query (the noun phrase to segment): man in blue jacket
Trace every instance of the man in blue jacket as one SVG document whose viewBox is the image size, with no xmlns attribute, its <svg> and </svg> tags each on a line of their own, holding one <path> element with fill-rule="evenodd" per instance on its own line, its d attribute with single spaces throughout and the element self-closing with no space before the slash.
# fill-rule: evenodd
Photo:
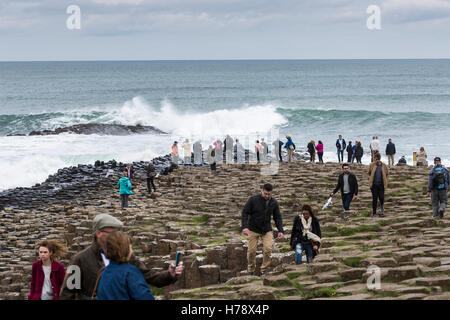
<svg viewBox="0 0 450 320">
<path fill-rule="evenodd" d="M 283 229 L 282 220 L 278 203 L 272 196 L 273 188 L 271 184 L 265 184 L 262 189 L 260 194 L 255 195 L 249 198 L 242 212 L 242 231 L 244 235 L 248 236 L 248 250 L 247 252 L 248 266 L 247 270 L 250 275 L 254 274 L 256 266 L 256 251 L 258 243 L 258 239 L 262 237 L 263 243 L 263 262 L 261 268 L 261 275 L 264 275 L 267 269 L 270 265 L 273 239 L 271 223 L 272 216 L 278 229 L 278 239 L 282 238 L 284 233 Z"/>
<path fill-rule="evenodd" d="M 346 149 L 346 144 L 345 139 L 342 138 L 342 135 L 339 135 L 339 137 L 336 142 L 336 143 L 338 158 L 339 164 L 341 161 L 342 163 L 344 158 L 343 157 L 344 150 Z"/>
<path fill-rule="evenodd" d="M 431 202 L 433 210 L 433 217 L 438 218 L 443 218 L 443 217 L 448 199 L 449 172 L 441 163 L 440 157 L 434 157 L 434 167 L 430 171 L 428 181 L 428 190 L 427 194 L 429 198 L 431 195 Z"/>
</svg>

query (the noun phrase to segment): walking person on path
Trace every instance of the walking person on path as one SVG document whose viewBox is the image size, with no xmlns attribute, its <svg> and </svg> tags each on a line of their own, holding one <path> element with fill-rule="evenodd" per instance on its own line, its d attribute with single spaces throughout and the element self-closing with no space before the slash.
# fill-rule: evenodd
<svg viewBox="0 0 450 320">
<path fill-rule="evenodd" d="M 124 171 L 121 178 L 119 179 L 118 183 L 118 187 L 120 187 L 119 193 L 120 191 L 121 204 L 121 208 L 122 210 L 128 207 L 128 199 L 130 194 L 133 194 L 132 189 L 132 185 L 130 180 L 127 176 L 127 172 L 125 171 Z"/>
<path fill-rule="evenodd" d="M 429 174 L 428 183 L 428 190 L 427 194 L 429 198 L 431 195 L 431 203 L 433 210 L 432 216 L 435 218 L 443 218 L 446 209 L 446 205 L 448 201 L 448 189 L 450 180 L 448 169 L 442 165 L 440 157 L 434 157 L 434 165 Z"/>
<path fill-rule="evenodd" d="M 272 197 L 273 188 L 271 184 L 265 184 L 262 188 L 260 193 L 249 198 L 242 212 L 242 233 L 248 237 L 248 250 L 247 255 L 248 265 L 247 270 L 250 275 L 254 274 L 256 266 L 256 251 L 259 239 L 261 238 L 263 242 L 263 260 L 261 268 L 261 275 L 264 275 L 270 265 L 272 248 L 273 236 L 271 222 L 271 218 L 274 219 L 278 232 L 278 239 L 283 238 L 283 233 L 284 233 L 281 214 L 277 200 Z"/>
<path fill-rule="evenodd" d="M 350 205 L 351 201 L 358 198 L 358 184 L 356 176 L 350 172 L 350 166 L 346 163 L 342 165 L 343 174 L 342 172 L 338 178 L 338 182 L 335 189 L 329 196 L 333 197 L 339 189 L 341 192 L 342 202 L 344 210 L 350 210 Z"/>
<path fill-rule="evenodd" d="M 148 164 L 147 169 L 147 189 L 149 194 L 151 194 L 152 190 L 151 187 L 153 187 L 154 192 L 156 192 L 156 188 L 154 183 L 154 179 L 156 176 L 156 171 L 152 161 L 151 160 Z"/>
<path fill-rule="evenodd" d="M 361 158 L 363 157 L 363 149 L 361 145 L 361 143 L 359 140 L 356 145 L 355 152 L 355 157 L 357 161 L 357 163 L 361 163 L 359 164 L 363 163 L 361 162 Z"/>
<path fill-rule="evenodd" d="M 307 146 L 308 152 L 310 155 L 310 162 L 315 163 L 315 141 L 313 140 L 311 140 L 308 144 Z"/>
<path fill-rule="evenodd" d="M 320 163 L 323 163 L 323 144 L 321 140 L 319 140 L 317 146 L 315 147 L 317 151 L 318 157 Z"/>
<path fill-rule="evenodd" d="M 295 148 L 295 145 L 292 140 L 292 135 L 286 135 L 287 143 L 286 141 L 285 148 L 287 149 L 288 161 L 288 162 L 292 162 L 294 152 Z"/>
<path fill-rule="evenodd" d="M 370 164 L 368 170 L 369 182 L 369 186 L 371 190 L 372 194 L 372 198 L 373 218 L 378 218 L 377 212 L 378 200 L 380 201 L 380 212 L 379 216 L 384 218 L 384 195 L 388 185 L 389 169 L 385 164 L 381 162 L 381 155 L 378 153 L 374 153 L 374 159 L 375 161 Z"/>
</svg>

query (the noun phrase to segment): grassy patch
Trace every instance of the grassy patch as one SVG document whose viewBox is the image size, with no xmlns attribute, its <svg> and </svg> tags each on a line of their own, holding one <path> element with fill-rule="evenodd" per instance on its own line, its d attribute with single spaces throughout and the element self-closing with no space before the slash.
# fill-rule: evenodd
<svg viewBox="0 0 450 320">
<path fill-rule="evenodd" d="M 206 224 L 209 220 L 210 217 L 207 215 L 203 215 L 198 217 L 194 217 L 190 220 L 198 224 Z"/>
<path fill-rule="evenodd" d="M 355 268 L 360 266 L 360 262 L 366 258 L 367 257 L 353 257 L 349 258 L 346 258 L 342 260 L 342 263 L 345 265 Z"/>
<path fill-rule="evenodd" d="M 305 298 L 307 299 L 311 299 L 325 297 L 332 297 L 336 296 L 336 289 L 337 289 L 343 286 L 344 285 L 333 285 L 335 286 L 324 288 L 320 288 L 309 292 L 304 295 Z"/>
<path fill-rule="evenodd" d="M 288 279 L 283 279 L 281 280 L 275 281 L 271 284 L 269 285 L 272 287 L 292 287 L 293 285 L 293 283 Z"/>
<path fill-rule="evenodd" d="M 290 280 L 297 278 L 304 273 L 296 272 L 292 272 L 294 273 L 290 273 L 286 274 L 286 277 Z"/>
</svg>

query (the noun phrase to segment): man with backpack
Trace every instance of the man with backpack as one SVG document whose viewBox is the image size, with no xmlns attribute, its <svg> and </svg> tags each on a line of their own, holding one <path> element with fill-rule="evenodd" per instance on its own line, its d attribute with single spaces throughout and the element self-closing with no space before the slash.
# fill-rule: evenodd
<svg viewBox="0 0 450 320">
<path fill-rule="evenodd" d="M 433 217 L 436 218 L 443 218 L 443 217 L 448 199 L 449 172 L 441 163 L 440 157 L 434 157 L 434 166 L 431 170 L 429 174 L 428 185 L 428 189 L 427 196 L 431 197 L 431 202 L 433 210 Z"/>
</svg>

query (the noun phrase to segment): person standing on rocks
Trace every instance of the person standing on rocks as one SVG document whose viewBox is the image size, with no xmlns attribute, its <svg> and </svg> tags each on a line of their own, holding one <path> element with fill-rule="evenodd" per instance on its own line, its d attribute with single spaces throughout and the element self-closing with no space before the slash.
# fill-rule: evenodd
<svg viewBox="0 0 450 320">
<path fill-rule="evenodd" d="M 347 154 L 347 162 L 350 163 L 351 163 L 352 159 L 353 152 L 353 148 L 352 141 L 349 141 L 349 143 L 346 148 Z"/>
<path fill-rule="evenodd" d="M 380 151 L 380 143 L 377 136 L 374 136 L 372 142 L 371 140 L 370 146 L 372 157 L 371 161 L 374 162 L 374 155 Z"/>
<path fill-rule="evenodd" d="M 311 140 L 308 144 L 307 146 L 308 152 L 310 155 L 310 162 L 315 163 L 315 141 L 313 140 Z"/>
<path fill-rule="evenodd" d="M 177 165 L 178 165 L 179 161 L 179 155 L 178 146 L 178 142 L 176 141 L 174 141 L 174 144 L 172 146 L 172 150 L 171 154 L 172 162 Z"/>
<path fill-rule="evenodd" d="M 266 142 L 265 143 L 264 138 L 261 139 L 261 143 L 262 159 L 263 163 L 267 163 L 268 159 L 268 146 Z"/>
<path fill-rule="evenodd" d="M 317 146 L 314 148 L 317 150 L 318 158 L 320 163 L 323 163 L 323 144 L 321 140 L 319 140 Z"/>
<path fill-rule="evenodd" d="M 229 164 L 233 164 L 234 162 L 233 149 L 234 151 L 233 141 L 232 137 L 229 135 L 227 135 L 225 140 L 226 142 L 226 163 Z"/>
<path fill-rule="evenodd" d="M 243 164 L 245 159 L 245 152 L 244 148 L 241 143 L 240 143 L 238 139 L 236 139 L 236 151 L 237 163 L 239 164 Z"/>
<path fill-rule="evenodd" d="M 184 166 L 191 166 L 191 158 L 192 154 L 191 150 L 192 146 L 188 139 L 185 139 L 185 140 L 182 145 L 184 157 Z"/>
<path fill-rule="evenodd" d="M 212 172 L 215 172 L 216 170 L 216 151 L 214 147 L 210 145 L 207 152 L 208 156 L 208 163 L 210 164 L 210 168 Z"/>
<path fill-rule="evenodd" d="M 130 180 L 134 178 L 134 175 L 135 171 L 133 167 L 132 167 L 130 163 L 127 163 L 126 166 L 125 170 L 123 170 L 127 172 L 127 176 Z"/>
<path fill-rule="evenodd" d="M 288 162 L 292 162 L 293 157 L 295 148 L 295 145 L 292 140 L 292 135 L 286 135 L 287 143 L 286 141 L 285 148 L 287 149 L 288 161 Z"/>
<path fill-rule="evenodd" d="M 129 261 L 133 252 L 130 237 L 126 234 L 120 231 L 116 231 L 109 234 L 106 239 L 106 253 L 105 257 L 109 259 L 109 263 L 102 272 L 98 283 L 97 296 L 97 300 L 155 300 L 153 295 L 140 270 L 135 266 L 129 263 Z"/>
<path fill-rule="evenodd" d="M 113 216 L 106 214 L 98 214 L 93 220 L 94 241 L 90 246 L 73 257 L 70 264 L 74 271 L 70 274 L 68 269 L 60 295 L 60 299 L 65 300 L 91 300 L 98 275 L 101 268 L 109 265 L 110 261 L 105 254 L 107 252 L 106 243 L 107 236 L 114 231 L 118 231 L 123 228 L 123 223 Z M 155 272 L 146 267 L 144 263 L 139 261 L 132 253 L 128 263 L 135 266 L 140 270 L 148 284 L 153 286 L 160 287 L 166 286 L 175 283 L 184 270 L 182 261 L 177 267 L 172 263 L 169 267 L 168 271 Z"/>
<path fill-rule="evenodd" d="M 155 167 L 154 166 L 152 161 L 150 161 L 147 167 L 147 189 L 149 194 L 151 194 L 152 190 L 151 187 L 153 187 L 154 192 L 156 192 L 156 188 L 154 183 L 154 179 L 156 175 Z"/>
<path fill-rule="evenodd" d="M 363 156 L 364 153 L 363 148 L 360 141 L 357 141 L 355 151 L 355 157 L 357 161 L 357 163 L 362 163 L 361 160 Z"/>
<path fill-rule="evenodd" d="M 194 166 L 199 167 L 197 166 L 202 166 L 203 161 L 202 160 L 202 145 L 199 139 L 193 144 L 194 158 Z"/>
<path fill-rule="evenodd" d="M 214 144 L 215 146 L 216 161 L 218 164 L 222 164 L 223 160 L 223 145 L 222 141 L 218 138 Z"/>
<path fill-rule="evenodd" d="M 280 138 L 277 138 L 272 144 L 274 147 L 274 151 L 276 158 L 277 161 L 282 162 L 282 147 L 284 143 L 281 140 L 280 142 Z"/>
<path fill-rule="evenodd" d="M 123 209 L 128 207 L 128 198 L 131 193 L 132 195 L 132 185 L 130 180 L 127 176 L 127 171 L 124 171 L 121 178 L 119 179 L 118 183 L 118 187 L 120 187 L 119 193 L 120 192 L 121 204 L 121 208 L 123 211 Z"/>
<path fill-rule="evenodd" d="M 359 142 L 355 140 L 355 142 L 353 146 L 352 147 L 352 152 L 351 163 L 354 163 L 355 158 L 356 158 L 355 156 L 356 146 L 358 143 Z"/>
<path fill-rule="evenodd" d="M 59 293 L 63 283 L 66 272 L 64 266 L 55 260 L 64 252 L 64 246 L 58 242 L 53 240 L 45 240 L 40 243 L 38 248 L 39 260 L 33 263 L 32 268 L 32 275 L 30 289 L 30 293 L 27 300 L 59 300 Z"/>
<path fill-rule="evenodd" d="M 449 172 L 447 168 L 441 164 L 441 160 L 440 157 L 434 157 L 434 165 L 429 174 L 428 183 L 428 189 L 427 196 L 430 197 L 431 195 L 431 203 L 433 210 L 432 216 L 435 218 L 443 218 L 446 209 L 446 205 L 448 201 L 448 189 L 450 182 Z"/>
<path fill-rule="evenodd" d="M 369 180 L 369 186 L 371 190 L 372 196 L 373 218 L 378 218 L 377 212 L 378 200 L 380 201 L 380 212 L 379 216 L 384 218 L 384 195 L 386 188 L 387 190 L 388 183 L 389 169 L 385 164 L 381 162 L 381 157 L 380 153 L 374 153 L 374 160 L 369 166 L 368 172 Z"/>
<path fill-rule="evenodd" d="M 333 197 L 339 189 L 341 193 L 343 207 L 345 211 L 350 210 L 350 205 L 351 201 L 358 198 L 358 184 L 356 176 L 350 172 L 350 166 L 346 163 L 342 165 L 343 174 L 342 172 L 338 178 L 338 182 L 335 189 L 329 196 Z"/>
<path fill-rule="evenodd" d="M 346 144 L 345 139 L 342 138 L 342 135 L 339 135 L 337 140 L 336 141 L 336 145 L 338 157 L 338 161 L 339 163 L 343 162 L 343 155 L 344 151 L 346 148 Z"/>
<path fill-rule="evenodd" d="M 248 265 L 247 270 L 250 275 L 254 274 L 256 266 L 256 251 L 259 239 L 261 238 L 263 242 L 263 262 L 261 268 L 261 275 L 264 275 L 267 269 L 270 265 L 273 239 L 272 228 L 270 220 L 273 216 L 278 232 L 278 239 L 283 238 L 284 231 L 278 202 L 272 197 L 273 187 L 271 184 L 265 184 L 262 188 L 261 193 L 253 196 L 249 198 L 242 212 L 242 233 L 248 237 L 248 250 L 247 255 Z"/>
<path fill-rule="evenodd" d="M 424 149 L 424 147 L 421 147 L 419 153 L 417 155 L 417 162 L 416 160 L 417 166 L 427 166 L 428 164 L 427 158 L 427 154 Z"/>
<path fill-rule="evenodd" d="M 396 154 L 395 144 L 393 143 L 391 138 L 388 139 L 388 145 L 387 143 L 385 152 L 388 158 L 388 165 L 390 166 L 395 164 L 394 158 L 395 152 Z"/>
<path fill-rule="evenodd" d="M 294 220 L 290 241 L 290 249 L 295 251 L 295 260 L 296 264 L 303 264 L 302 257 L 303 251 L 307 252 L 306 253 L 307 264 L 311 263 L 319 251 L 322 236 L 320 226 L 318 219 L 314 216 L 311 206 L 307 205 L 303 205 L 301 214 L 297 216 Z"/>
<path fill-rule="evenodd" d="M 260 156 L 261 146 L 258 139 L 257 141 L 256 139 L 255 147 L 255 151 L 257 158 L 257 162 L 259 165 L 260 161 Z"/>
</svg>

